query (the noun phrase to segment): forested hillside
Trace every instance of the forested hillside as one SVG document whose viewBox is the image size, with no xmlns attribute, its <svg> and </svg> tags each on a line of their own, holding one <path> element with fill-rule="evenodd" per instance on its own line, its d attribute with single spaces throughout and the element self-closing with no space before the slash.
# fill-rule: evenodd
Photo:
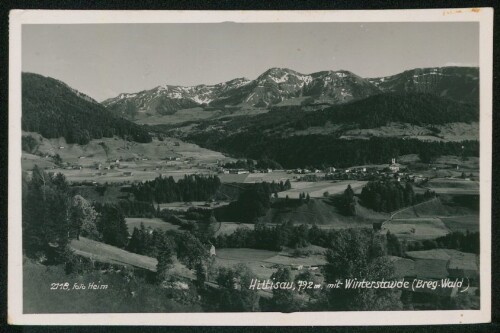
<svg viewBox="0 0 500 333">
<path fill-rule="evenodd" d="M 294 124 L 296 128 L 322 125 L 327 121 L 334 123 L 357 123 L 362 128 L 371 128 L 385 125 L 390 122 L 396 122 L 407 123 L 416 125 L 435 124 L 433 125 L 455 122 L 470 122 L 479 120 L 479 108 L 475 106 L 458 102 L 428 94 L 415 93 L 407 94 L 388 93 L 369 97 L 365 99 L 344 105 L 334 106 L 316 113 L 308 113 L 299 123 Z"/>
<path fill-rule="evenodd" d="M 208 134 L 200 134 L 192 139 L 208 147 L 239 156 L 246 156 L 251 158 L 260 159 L 265 157 L 271 158 L 287 168 L 315 166 L 319 167 L 323 164 L 328 164 L 343 167 L 373 163 L 385 163 L 393 157 L 408 154 L 419 154 L 422 161 L 427 162 L 436 157 L 443 155 L 450 155 L 479 156 L 479 142 L 475 141 L 453 142 L 426 142 L 414 139 L 386 138 L 372 138 L 368 140 L 346 140 L 327 135 L 308 135 L 283 138 L 261 135 L 257 133 L 241 133 L 226 138 L 212 137 Z"/>
<path fill-rule="evenodd" d="M 102 106 L 88 97 L 72 89 L 65 84 L 57 80 L 32 73 L 23 73 L 22 78 L 22 129 L 26 131 L 37 132 L 46 138 L 53 138 L 64 137 L 67 143 L 87 144 L 91 139 L 99 139 L 103 137 L 111 137 L 115 135 L 132 141 L 143 142 L 151 142 L 151 138 L 146 128 L 140 126 L 121 118 L 115 117 Z"/>
</svg>

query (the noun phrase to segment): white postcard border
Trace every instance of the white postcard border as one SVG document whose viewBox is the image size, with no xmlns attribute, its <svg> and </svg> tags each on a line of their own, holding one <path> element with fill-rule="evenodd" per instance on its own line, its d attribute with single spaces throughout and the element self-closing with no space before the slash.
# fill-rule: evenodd
<svg viewBox="0 0 500 333">
<path fill-rule="evenodd" d="M 207 325 L 255 326 L 276 325 L 288 326 L 357 325 L 387 325 L 452 324 L 489 322 L 491 318 L 491 190 L 492 168 L 492 112 L 493 8 L 464 8 L 459 9 L 403 10 L 321 11 L 316 10 L 306 11 L 113 11 L 13 10 L 10 14 L 9 52 L 9 153 L 8 270 L 8 322 L 17 325 L 174 325 L 188 326 Z M 214 23 L 227 21 L 242 22 L 450 22 L 480 22 L 480 164 L 480 277 L 481 291 L 480 310 L 418 311 L 320 312 L 276 313 L 204 313 L 64 314 L 23 314 L 21 194 L 21 30 L 22 24 L 72 24 L 149 23 Z"/>
</svg>

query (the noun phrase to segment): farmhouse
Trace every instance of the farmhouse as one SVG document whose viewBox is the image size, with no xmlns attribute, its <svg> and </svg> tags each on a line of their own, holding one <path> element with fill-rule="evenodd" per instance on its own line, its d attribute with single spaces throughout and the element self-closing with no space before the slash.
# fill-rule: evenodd
<svg viewBox="0 0 500 333">
<path fill-rule="evenodd" d="M 128 171 L 127 172 L 123 172 L 123 175 L 126 176 L 131 176 L 134 174 L 132 172 Z"/>
</svg>

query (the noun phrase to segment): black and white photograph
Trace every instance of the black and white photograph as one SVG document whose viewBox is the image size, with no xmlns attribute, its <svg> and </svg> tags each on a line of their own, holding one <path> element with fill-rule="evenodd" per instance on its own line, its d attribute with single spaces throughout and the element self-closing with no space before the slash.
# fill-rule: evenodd
<svg viewBox="0 0 500 333">
<path fill-rule="evenodd" d="M 342 12 L 126 12 L 14 11 L 11 15 L 9 206 L 9 312 L 15 323 L 69 322 L 76 323 L 174 323 L 178 325 L 243 323 L 305 325 L 387 323 L 386 312 L 398 311 L 392 320 L 408 323 L 470 323 L 490 320 L 491 137 L 492 11 L 487 8 L 464 9 Z"/>
</svg>

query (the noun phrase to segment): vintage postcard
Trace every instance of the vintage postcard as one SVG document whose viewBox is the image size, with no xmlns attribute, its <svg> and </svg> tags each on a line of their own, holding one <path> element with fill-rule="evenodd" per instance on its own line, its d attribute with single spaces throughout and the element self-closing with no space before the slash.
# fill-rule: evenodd
<svg viewBox="0 0 500 333">
<path fill-rule="evenodd" d="M 14 10 L 10 13 L 9 184 L 9 249 L 8 314 L 10 323 L 68 325 L 391 325 L 480 323 L 490 321 L 491 302 L 492 8 L 465 8 L 459 9 L 363 11 L 59 11 Z"/>
</svg>

